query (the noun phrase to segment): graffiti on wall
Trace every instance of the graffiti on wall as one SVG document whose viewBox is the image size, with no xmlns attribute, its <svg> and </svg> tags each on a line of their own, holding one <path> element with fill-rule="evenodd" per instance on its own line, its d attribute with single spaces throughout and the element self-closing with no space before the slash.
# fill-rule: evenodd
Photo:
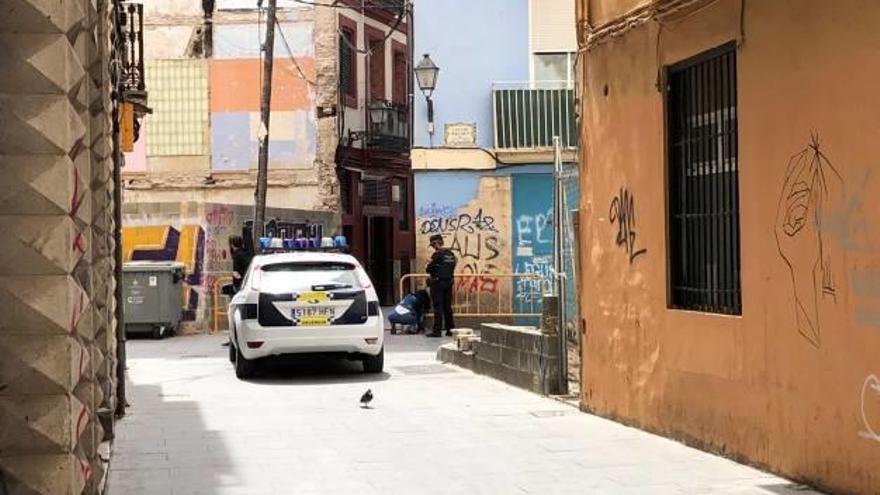
<svg viewBox="0 0 880 495">
<path fill-rule="evenodd" d="M 209 271 L 217 271 L 219 267 L 227 263 L 231 263 L 231 260 L 226 241 L 229 236 L 233 234 L 232 227 L 235 217 L 234 211 L 224 206 L 214 206 L 211 211 L 206 214 L 206 228 L 208 232 L 205 257 L 211 267 Z"/>
<path fill-rule="evenodd" d="M 517 217 L 515 223 L 515 273 L 520 274 L 532 273 L 540 276 L 540 278 L 517 278 L 515 282 L 514 296 L 520 304 L 532 304 L 541 298 L 545 289 L 545 285 L 553 280 L 554 272 L 552 250 L 553 252 L 553 213 L 551 208 L 545 212 L 539 212 L 532 215 L 522 214 Z"/>
<path fill-rule="evenodd" d="M 634 196 L 624 187 L 619 190 L 619 194 L 612 199 L 609 209 L 610 222 L 617 225 L 617 232 L 615 240 L 617 246 L 622 248 L 626 251 L 631 265 L 636 258 L 647 253 L 647 248 L 637 249 L 637 237 Z"/>
<path fill-rule="evenodd" d="M 168 225 L 159 226 L 129 226 L 123 228 L 123 239 L 124 261 L 177 261 L 185 264 L 185 273 L 183 299 L 184 321 L 191 321 L 195 319 L 198 307 L 204 267 L 206 238 L 204 230 L 198 225 L 185 225 L 179 228 Z"/>
<path fill-rule="evenodd" d="M 779 254 L 789 270 L 794 297 L 796 322 L 799 333 L 813 345 L 819 348 L 821 341 L 820 302 L 825 299 L 836 303 L 837 289 L 828 242 L 822 234 L 825 230 L 826 214 L 837 190 L 843 185 L 843 178 L 821 150 L 818 135 L 813 133 L 810 143 L 801 151 L 790 158 L 780 194 L 774 230 Z"/>
<path fill-rule="evenodd" d="M 467 293 L 496 293 L 498 289 L 498 278 L 490 276 L 500 268 L 495 264 L 500 255 L 499 233 L 493 216 L 486 214 L 482 208 L 469 212 L 461 212 L 448 216 L 438 216 L 423 218 L 420 223 L 419 232 L 422 236 L 442 235 L 446 246 L 455 253 L 458 260 L 457 272 L 471 277 L 459 277 L 456 281 L 456 291 Z"/>
<path fill-rule="evenodd" d="M 861 415 L 864 430 L 859 433 L 861 437 L 880 443 L 880 378 L 872 374 L 866 378 L 862 387 L 860 399 Z"/>
<path fill-rule="evenodd" d="M 554 272 L 553 257 L 554 243 L 553 192 L 553 177 L 549 174 L 526 174 L 513 177 L 513 233 L 512 240 L 514 274 L 537 274 L 540 278 L 516 277 L 514 284 L 514 306 L 517 312 L 531 312 L 539 308 L 547 284 L 553 280 Z"/>
<path fill-rule="evenodd" d="M 427 205 L 420 206 L 417 213 L 419 218 L 433 217 L 446 218 L 454 216 L 456 213 L 455 209 L 450 205 L 440 204 L 433 202 Z"/>
</svg>

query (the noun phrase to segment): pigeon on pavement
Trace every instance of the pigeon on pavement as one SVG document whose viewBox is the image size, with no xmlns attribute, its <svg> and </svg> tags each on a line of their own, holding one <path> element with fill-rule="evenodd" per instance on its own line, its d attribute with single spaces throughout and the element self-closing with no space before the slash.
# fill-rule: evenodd
<svg viewBox="0 0 880 495">
<path fill-rule="evenodd" d="M 373 400 L 373 396 L 372 392 L 369 388 L 361 397 L 360 399 L 361 407 L 364 408 L 369 408 L 369 403 Z"/>
</svg>

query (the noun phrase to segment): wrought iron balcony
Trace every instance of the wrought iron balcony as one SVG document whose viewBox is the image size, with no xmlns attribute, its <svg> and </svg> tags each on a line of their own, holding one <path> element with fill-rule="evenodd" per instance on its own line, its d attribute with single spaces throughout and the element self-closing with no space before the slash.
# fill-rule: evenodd
<svg viewBox="0 0 880 495">
<path fill-rule="evenodd" d="M 575 148 L 578 140 L 574 91 L 570 84 L 563 82 L 505 82 L 493 84 L 494 132 L 495 148 L 500 150 L 523 151 L 545 150 L 553 147 L 553 136 L 559 136 L 563 148 Z"/>
<path fill-rule="evenodd" d="M 405 0 L 371 0 L 369 3 L 373 6 L 377 7 L 395 16 L 402 15 L 405 10 L 406 4 Z"/>
<path fill-rule="evenodd" d="M 144 60 L 143 15 L 143 4 L 133 2 L 120 2 L 117 14 L 117 33 L 116 45 L 120 62 L 121 89 L 125 92 L 145 92 Z"/>
<path fill-rule="evenodd" d="M 395 103 L 383 100 L 371 100 L 369 107 L 368 116 L 370 123 L 367 135 L 367 147 L 403 152 L 409 150 L 409 114 L 407 105 Z"/>
</svg>

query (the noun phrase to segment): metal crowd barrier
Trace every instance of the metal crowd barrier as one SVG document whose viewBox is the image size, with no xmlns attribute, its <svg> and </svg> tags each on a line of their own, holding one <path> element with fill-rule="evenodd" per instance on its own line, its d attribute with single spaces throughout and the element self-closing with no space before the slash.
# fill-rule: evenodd
<svg viewBox="0 0 880 495">
<path fill-rule="evenodd" d="M 213 299 L 213 333 L 217 333 L 219 330 L 219 325 L 221 315 L 225 319 L 228 313 L 227 306 L 221 298 L 226 298 L 221 293 L 222 286 L 228 283 L 231 283 L 233 279 L 232 276 L 220 276 L 215 279 L 212 289 Z"/>
<path fill-rule="evenodd" d="M 539 273 L 493 273 L 491 274 L 456 274 L 454 279 L 453 294 L 453 309 L 456 315 L 479 317 L 541 317 L 543 295 L 549 292 L 549 282 Z M 421 273 L 402 275 L 399 286 L 401 296 L 427 287 L 429 275 Z"/>
</svg>

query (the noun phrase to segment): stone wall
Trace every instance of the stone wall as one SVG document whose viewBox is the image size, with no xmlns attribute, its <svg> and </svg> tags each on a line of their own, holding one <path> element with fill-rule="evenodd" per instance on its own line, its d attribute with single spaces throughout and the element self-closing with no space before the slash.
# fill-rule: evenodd
<svg viewBox="0 0 880 495">
<path fill-rule="evenodd" d="M 108 1 L 71 0 L 62 2 L 8 0 L 0 4 L 0 46 L 4 69 L 0 78 L 0 196 L 0 316 L 0 493 L 61 494 L 96 493 L 104 472 L 97 447 L 113 430 L 105 431 L 98 416 L 111 428 L 115 401 L 115 331 L 113 207 L 110 80 L 112 18 Z"/>
<path fill-rule="evenodd" d="M 479 338 L 471 341 L 471 349 L 463 350 L 454 343 L 444 345 L 438 351 L 438 360 L 455 364 L 470 369 L 476 373 L 490 376 L 515 386 L 543 394 L 561 394 L 558 381 L 559 365 L 559 344 L 557 335 L 545 333 L 534 327 L 513 326 L 494 323 L 480 325 Z"/>
</svg>

